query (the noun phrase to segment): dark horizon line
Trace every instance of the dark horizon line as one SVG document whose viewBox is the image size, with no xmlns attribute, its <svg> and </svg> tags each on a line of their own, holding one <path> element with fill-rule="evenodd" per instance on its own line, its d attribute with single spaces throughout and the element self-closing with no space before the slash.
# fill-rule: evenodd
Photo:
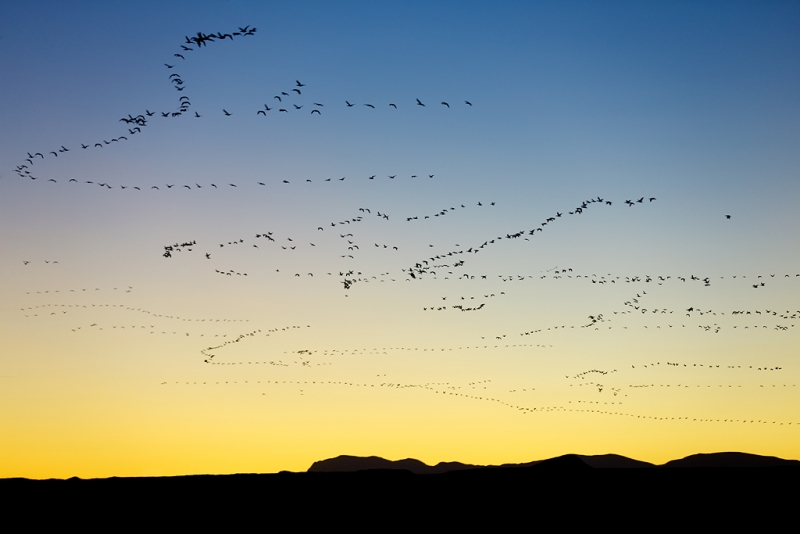
<svg viewBox="0 0 800 534">
<path fill-rule="evenodd" d="M 263 473 L 187 474 L 177 475 L 113 476 L 102 478 L 82 478 L 75 476 L 68 478 L 48 478 L 36 479 L 24 477 L 0 478 L 0 482 L 16 480 L 39 481 L 96 481 L 118 479 L 182 479 L 194 477 L 224 477 L 278 475 L 319 475 L 369 473 L 404 472 L 410 475 L 440 475 L 462 471 L 472 472 L 525 471 L 553 468 L 571 470 L 577 469 L 598 470 L 650 470 L 721 469 L 800 468 L 800 460 L 732 451 L 711 453 L 699 453 L 668 461 L 663 464 L 655 464 L 612 453 L 595 455 L 568 454 L 531 462 L 490 465 L 467 464 L 455 461 L 429 465 L 417 459 L 387 460 L 377 456 L 361 457 L 344 455 L 315 462 L 307 471 L 285 471 Z"/>
</svg>

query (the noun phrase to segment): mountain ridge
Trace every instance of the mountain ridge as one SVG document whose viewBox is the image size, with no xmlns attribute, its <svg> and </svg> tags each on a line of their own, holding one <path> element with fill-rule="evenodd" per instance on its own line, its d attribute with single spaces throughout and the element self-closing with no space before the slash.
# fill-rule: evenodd
<svg viewBox="0 0 800 534">
<path fill-rule="evenodd" d="M 615 454 L 589 455 L 568 454 L 552 458 L 528 462 L 493 465 L 468 464 L 460 462 L 440 462 L 434 465 L 429 465 L 412 457 L 399 460 L 389 460 L 376 456 L 363 457 L 344 455 L 314 462 L 306 472 L 313 473 L 337 473 L 377 470 L 405 470 L 418 475 L 431 474 L 440 474 L 457 471 L 489 469 L 493 470 L 529 468 L 569 457 L 577 458 L 588 467 L 596 469 L 653 469 L 698 468 L 741 468 L 800 467 L 800 461 L 740 452 L 718 452 L 714 453 L 700 453 L 669 461 L 661 465 L 638 460 Z"/>
</svg>

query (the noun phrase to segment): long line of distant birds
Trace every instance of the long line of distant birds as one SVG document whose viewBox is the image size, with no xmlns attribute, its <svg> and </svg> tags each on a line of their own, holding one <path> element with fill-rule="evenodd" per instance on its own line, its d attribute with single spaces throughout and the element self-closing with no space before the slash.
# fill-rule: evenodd
<svg viewBox="0 0 800 534">
<path fill-rule="evenodd" d="M 117 308 L 149 314 L 155 317 L 198 322 L 239 322 L 247 320 L 217 319 L 193 319 L 154 313 L 142 308 L 135 308 L 122 304 L 54 304 L 50 303 L 21 308 L 20 311 L 24 312 L 26 317 L 38 317 L 37 310 L 45 311 L 49 308 L 57 308 L 62 314 L 68 312 L 64 308 L 86 309 L 108 307 Z M 791 310 L 781 311 L 773 309 L 755 310 L 738 309 L 727 312 L 729 317 L 750 317 L 762 316 L 766 319 L 788 321 L 797 320 L 800 316 L 800 310 Z M 590 316 L 588 324 L 570 325 L 560 325 L 536 329 L 518 334 L 523 336 L 551 331 L 580 328 L 590 328 L 599 329 L 599 324 L 607 322 L 602 313 Z M 764 324 L 746 324 L 732 325 L 733 330 L 739 327 L 743 329 L 764 329 L 771 328 L 784 331 L 794 328 L 796 324 L 783 325 L 779 323 L 771 326 Z M 693 312 L 703 317 L 703 315 L 726 316 L 726 312 L 708 309 L 704 311 L 690 306 L 686 311 L 686 316 L 691 318 Z M 694 325 L 699 328 L 717 333 L 723 328 L 721 324 L 715 323 L 711 325 Z M 674 310 L 655 308 L 651 310 L 643 310 L 642 313 L 674 314 Z M 668 328 L 686 328 L 686 324 L 664 324 Z M 469 311 L 462 304 L 449 306 L 449 308 Z M 623 315 L 633 313 L 635 311 L 613 311 L 614 315 Z M 448 308 L 448 306 L 433 307 L 429 309 L 443 310 Z M 493 336 L 497 340 L 503 340 L 507 335 Z M 619 328 L 627 330 L 629 326 L 623 326 Z M 629 306 L 631 301 L 626 301 L 624 305 Z M 493 292 L 485 297 L 493 297 Z M 481 305 L 472 309 L 481 309 Z M 607 326 L 603 328 L 610 329 L 614 327 Z M 656 330 L 662 325 L 655 325 Z M 56 311 L 49 314 L 55 315 Z M 648 325 L 644 325 L 645 330 Z M 299 276 L 298 272 L 295 276 Z M 347 273 L 339 273 L 343 275 Z M 126 291 L 130 292 L 130 288 Z"/>
<path fill-rule="evenodd" d="M 67 303 L 48 303 L 20 308 L 20 311 L 27 313 L 37 310 L 57 309 L 63 313 L 67 313 L 70 309 L 79 310 L 86 310 L 108 308 L 140 313 L 160 319 L 167 319 L 185 322 L 208 323 L 244 323 L 249 322 L 249 319 L 211 318 L 189 318 L 177 315 L 169 315 L 161 313 L 157 313 L 150 310 L 139 307 L 134 307 L 124 304 L 94 303 L 81 304 Z"/>
<path fill-rule="evenodd" d="M 91 291 L 108 291 L 108 288 L 96 288 L 92 290 L 88 288 L 80 288 L 78 289 L 64 289 L 63 291 L 58 289 L 47 290 L 31 291 L 26 292 L 27 295 L 39 294 L 60 293 L 60 292 L 67 293 L 73 293 Z M 122 289 L 126 292 L 129 293 L 133 290 L 133 286 L 128 286 Z M 115 291 L 119 288 L 115 287 L 110 290 Z"/>
<path fill-rule="evenodd" d="M 567 401 L 566 405 L 540 405 L 536 406 L 524 405 L 517 401 L 508 402 L 495 394 L 481 393 L 464 393 L 436 383 L 368 382 L 341 380 L 245 380 L 195 381 L 160 382 L 162 386 L 172 385 L 195 386 L 241 386 L 245 385 L 252 386 L 266 385 L 281 386 L 304 386 L 296 392 L 302 397 L 307 388 L 319 388 L 327 386 L 341 386 L 366 389 L 381 388 L 400 390 L 421 390 L 444 396 L 467 400 L 488 402 L 516 410 L 523 414 L 567 413 L 605 415 L 652 421 L 694 423 L 716 423 L 731 424 L 735 423 L 752 424 L 769 424 L 781 426 L 800 425 L 800 421 L 795 422 L 771 419 L 751 418 L 738 418 L 690 416 L 670 416 L 635 413 L 622 410 L 623 401 L 608 401 L 604 402 L 575 400 Z M 576 405 L 592 406 L 588 408 L 572 407 Z M 796 386 L 792 383 L 789 387 Z"/>
<path fill-rule="evenodd" d="M 690 371 L 698 368 L 721 372 L 728 370 L 752 372 L 780 371 L 784 369 L 776 365 L 771 367 L 764 365 L 719 364 L 715 364 L 692 362 L 664 362 L 664 367 L 661 367 L 661 361 L 638 365 L 639 373 L 644 369 L 660 372 L 664 372 L 673 369 L 677 371 L 681 371 L 685 370 Z M 609 378 L 620 371 L 616 369 L 608 371 L 597 369 L 586 370 L 572 375 L 566 375 L 565 379 L 580 380 L 584 380 L 588 377 L 598 375 Z M 582 385 L 600 385 L 595 382 L 583 382 Z M 638 386 L 630 385 L 627 387 L 655 387 L 651 384 L 648 386 Z M 631 369 L 637 369 L 636 365 L 631 364 Z"/>
<path fill-rule="evenodd" d="M 262 334 L 267 337 L 272 333 L 296 330 L 303 330 L 302 326 L 295 325 L 279 329 L 275 329 L 264 332 L 260 329 L 242 333 L 218 345 L 206 347 L 200 351 L 204 358 L 204 363 L 212 363 L 219 350 L 249 338 L 255 338 Z M 547 344 L 514 344 L 510 345 L 483 344 L 479 345 L 464 345 L 456 347 L 441 348 L 425 347 L 391 347 L 380 349 L 384 355 L 388 351 L 396 350 L 401 351 L 441 352 L 458 350 L 512 348 L 548 348 Z M 301 350 L 292 352 L 294 354 L 310 356 L 319 352 L 321 356 L 350 355 L 380 353 L 378 349 L 365 349 L 345 349 L 341 350 L 327 349 L 320 351 Z M 241 365 L 245 363 L 249 364 L 256 360 L 246 361 L 233 361 L 225 362 L 226 365 Z M 310 328 L 309 324 L 304 328 Z"/>
<path fill-rule="evenodd" d="M 191 190 L 194 189 L 212 188 L 216 189 L 233 187 L 236 188 L 246 185 L 264 186 L 271 185 L 264 181 L 256 181 L 250 184 L 236 183 L 206 183 L 202 185 L 196 182 L 192 184 L 166 183 L 141 187 L 121 184 L 113 184 L 109 181 L 85 180 L 79 180 L 75 178 L 71 178 L 65 182 L 70 183 L 92 185 L 107 189 L 113 189 L 118 188 L 122 190 L 130 189 L 139 191 L 144 190 L 169 190 L 173 188 L 180 190 L 184 188 Z M 279 178 L 274 181 L 275 184 L 307 183 L 315 183 L 315 181 L 310 179 L 306 179 L 302 181 L 294 182 L 285 179 Z M 316 183 L 344 181 L 347 177 L 320 179 L 316 180 Z M 31 174 L 26 165 L 17 167 L 18 174 L 23 175 L 26 173 Z M 398 175 L 387 175 L 387 179 L 396 179 Z M 58 184 L 58 181 L 52 178 L 45 181 Z M 374 180 L 377 175 L 373 175 L 366 178 L 368 180 Z M 28 177 L 34 180 L 39 179 L 31 175 L 22 177 Z M 410 175 L 410 179 L 415 179 L 419 175 Z M 428 178 L 433 178 L 435 175 L 427 175 Z"/>
</svg>

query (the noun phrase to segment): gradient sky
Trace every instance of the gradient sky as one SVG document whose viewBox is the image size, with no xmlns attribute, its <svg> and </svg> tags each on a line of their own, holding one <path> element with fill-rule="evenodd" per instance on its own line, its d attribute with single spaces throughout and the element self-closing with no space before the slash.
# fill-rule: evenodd
<svg viewBox="0 0 800 534">
<path fill-rule="evenodd" d="M 616 453 L 656 463 L 698 452 L 739 451 L 800 459 L 800 238 L 800 33 L 800 6 L 794 2 L 204 2 L 6 2 L 0 3 L 0 251 L 0 477 L 91 477 L 306 470 L 314 461 L 343 454 L 491 464 L 527 461 L 569 453 Z M 187 35 L 235 31 L 249 24 L 257 33 L 182 50 Z M 120 118 L 154 112 L 134 135 Z M 411 279 L 408 268 L 426 261 L 431 269 Z M 190 111 L 167 118 L 185 94 Z M 195 243 L 164 258 L 165 245 Z M 184 83 L 179 93 L 169 78 L 175 72 Z"/>
</svg>

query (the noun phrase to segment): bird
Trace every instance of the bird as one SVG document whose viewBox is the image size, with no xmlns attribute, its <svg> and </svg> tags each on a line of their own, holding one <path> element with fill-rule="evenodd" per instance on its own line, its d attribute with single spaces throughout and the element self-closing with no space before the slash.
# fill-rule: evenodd
<svg viewBox="0 0 800 534">
<path fill-rule="evenodd" d="M 304 84 L 303 84 L 298 80 L 296 80 L 296 83 L 297 87 L 302 87 L 306 85 Z"/>
<path fill-rule="evenodd" d="M 425 107 L 423 106 L 425 106 L 418 98 L 416 99 L 417 105 Z"/>
<path fill-rule="evenodd" d="M 226 111 L 227 110 L 223 109 L 224 114 L 227 116 L 231 116 L 231 113 Z"/>
<path fill-rule="evenodd" d="M 350 107 L 354 106 L 355 105 L 348 102 L 350 101 L 345 101 L 347 106 Z"/>
<path fill-rule="evenodd" d="M 441 104 L 447 106 L 449 109 L 450 107 L 450 105 L 448 103 L 443 101 L 442 103 L 441 101 Z"/>
<path fill-rule="evenodd" d="M 374 109 L 375 107 L 374 105 L 370 104 L 363 104 L 366 106 Z"/>
<path fill-rule="evenodd" d="M 465 104 L 466 104 L 470 106 L 474 105 L 470 102 L 465 100 Z"/>
<path fill-rule="evenodd" d="M 726 220 L 727 219 L 731 219 L 731 215 L 725 215 Z"/>
<path fill-rule="evenodd" d="M 321 114 L 320 110 L 316 109 L 315 109 L 311 111 L 311 115 L 312 114 L 316 112 L 316 113 L 321 115 Z"/>
<path fill-rule="evenodd" d="M 389 106 L 391 107 L 395 107 L 393 108 L 397 109 L 397 107 L 394 103 L 390 103 Z"/>
</svg>

